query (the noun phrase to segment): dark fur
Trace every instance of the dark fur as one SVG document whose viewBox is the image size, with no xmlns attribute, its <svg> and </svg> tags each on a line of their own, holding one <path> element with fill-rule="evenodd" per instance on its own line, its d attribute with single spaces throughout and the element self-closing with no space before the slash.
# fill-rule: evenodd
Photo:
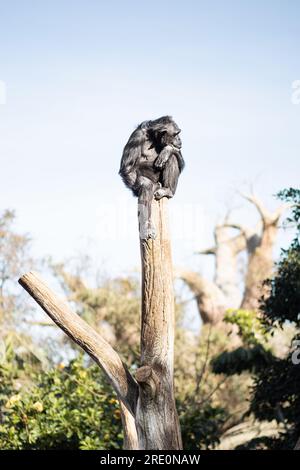
<svg viewBox="0 0 300 470">
<path fill-rule="evenodd" d="M 126 186 L 132 190 L 133 194 L 139 198 L 139 203 L 140 209 L 145 211 L 146 238 L 154 238 L 153 229 L 151 226 L 151 204 L 153 197 L 160 200 L 163 196 L 170 198 L 174 196 L 177 186 L 179 176 L 184 167 L 184 161 L 181 152 L 181 141 L 179 137 L 180 129 L 170 116 L 164 116 L 158 119 L 141 123 L 131 135 L 124 149 L 119 172 Z"/>
</svg>

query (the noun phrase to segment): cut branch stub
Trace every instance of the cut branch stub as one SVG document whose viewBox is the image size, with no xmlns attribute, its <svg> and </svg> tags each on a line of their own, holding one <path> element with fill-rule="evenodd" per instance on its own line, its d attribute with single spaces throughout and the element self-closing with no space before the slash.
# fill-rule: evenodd
<svg viewBox="0 0 300 470">
<path fill-rule="evenodd" d="M 101 336 L 80 317 L 70 309 L 66 302 L 59 298 L 45 283 L 37 273 L 30 272 L 18 279 L 21 285 L 34 299 L 58 326 L 76 343 L 86 352 L 90 355 L 101 368 L 116 392 L 119 398 L 126 406 L 134 416 L 138 392 L 138 388 L 137 384 L 118 354 Z"/>
<path fill-rule="evenodd" d="M 136 380 L 140 386 L 143 392 L 149 394 L 150 397 L 154 399 L 159 391 L 159 385 L 160 383 L 159 378 L 153 369 L 149 366 L 144 366 L 136 370 L 135 376 Z"/>
</svg>

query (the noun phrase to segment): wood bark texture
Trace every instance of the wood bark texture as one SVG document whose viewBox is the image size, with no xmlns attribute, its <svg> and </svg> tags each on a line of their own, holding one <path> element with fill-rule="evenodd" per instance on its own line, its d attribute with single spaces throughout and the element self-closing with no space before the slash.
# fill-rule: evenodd
<svg viewBox="0 0 300 470">
<path fill-rule="evenodd" d="M 170 240 L 167 211 L 168 200 L 164 198 L 159 201 L 152 201 L 152 221 L 156 229 L 157 234 L 156 239 L 140 240 L 142 275 L 142 306 L 141 329 L 141 367 L 136 374 L 136 379 L 140 387 L 136 416 L 137 428 L 141 449 L 182 449 L 182 444 L 179 423 L 175 404 L 173 380 L 174 332 L 175 325 L 174 314 L 173 272 Z"/>
</svg>

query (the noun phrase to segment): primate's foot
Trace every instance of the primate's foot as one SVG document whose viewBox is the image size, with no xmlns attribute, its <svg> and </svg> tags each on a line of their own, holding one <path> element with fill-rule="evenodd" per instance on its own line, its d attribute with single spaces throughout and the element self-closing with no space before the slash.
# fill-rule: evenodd
<svg viewBox="0 0 300 470">
<path fill-rule="evenodd" d="M 156 231 L 154 226 L 150 224 L 146 224 L 145 226 L 140 229 L 140 238 L 143 240 L 151 239 L 155 239 L 156 237 Z"/>
<path fill-rule="evenodd" d="M 173 196 L 173 194 L 171 190 L 167 188 L 160 188 L 162 189 L 158 189 L 154 194 L 155 199 L 158 200 L 159 200 L 164 197 L 172 198 Z"/>
<path fill-rule="evenodd" d="M 149 228 L 148 228 L 146 232 L 146 239 L 153 239 L 153 241 L 156 237 L 156 231 L 154 227 L 153 226 Z"/>
</svg>

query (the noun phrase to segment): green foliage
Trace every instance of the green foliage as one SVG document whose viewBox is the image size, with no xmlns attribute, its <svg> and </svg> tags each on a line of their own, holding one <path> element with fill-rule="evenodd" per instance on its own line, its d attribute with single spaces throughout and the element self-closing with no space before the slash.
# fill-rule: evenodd
<svg viewBox="0 0 300 470">
<path fill-rule="evenodd" d="M 300 325 L 300 232 L 300 190 L 290 188 L 279 193 L 279 197 L 289 202 L 292 206 L 292 214 L 287 220 L 287 224 L 291 225 L 296 228 L 296 235 L 289 249 L 282 251 L 281 259 L 277 266 L 277 275 L 272 279 L 267 282 L 271 292 L 270 296 L 264 299 L 262 306 L 265 323 L 271 328 L 276 326 L 276 321 L 281 325 L 288 320 L 299 327 Z"/>
<path fill-rule="evenodd" d="M 288 432 L 285 438 L 289 438 L 292 433 L 293 424 L 298 430 L 296 439 L 300 430 L 300 395 L 299 390 L 300 378 L 299 365 L 293 365 L 290 354 L 287 358 L 281 359 L 274 359 L 267 369 L 261 369 L 258 373 L 255 379 L 255 387 L 250 409 L 254 412 L 257 418 L 270 421 L 274 419 L 285 424 Z"/>
<path fill-rule="evenodd" d="M 252 346 L 256 346 L 266 344 L 266 329 L 255 311 L 251 310 L 239 309 L 236 310 L 230 309 L 225 313 L 224 321 L 230 324 L 237 325 L 239 334 L 245 345 Z"/>
<path fill-rule="evenodd" d="M 266 436 L 261 436 L 263 437 L 255 438 L 244 444 L 240 445 L 239 445 L 234 449 L 237 450 L 286 450 L 283 445 L 280 445 L 280 443 L 277 438 Z"/>
<path fill-rule="evenodd" d="M 250 310 L 239 309 L 237 310 L 228 310 L 224 318 L 225 322 L 238 326 L 238 333 L 242 340 L 243 345 L 232 351 L 224 351 L 212 360 L 212 369 L 215 374 L 225 374 L 229 376 L 236 374 L 240 374 L 246 371 L 253 373 L 268 365 L 273 357 L 267 345 L 268 335 L 265 327 L 260 317 L 258 317 L 257 312 Z"/>
<path fill-rule="evenodd" d="M 284 424 L 285 430 L 272 444 L 272 448 L 293 448 L 300 435 L 300 365 L 293 360 L 294 352 L 293 346 L 294 342 L 300 339 L 299 331 L 300 321 L 299 315 L 300 311 L 300 246 L 299 242 L 300 232 L 300 190 L 291 189 L 283 191 L 279 194 L 280 198 L 293 203 L 292 215 L 288 220 L 296 229 L 296 235 L 289 249 L 282 252 L 281 258 L 278 264 L 277 274 L 269 283 L 271 290 L 270 296 L 262 303 L 264 322 L 274 331 L 281 325 L 288 321 L 292 322 L 297 328 L 289 353 L 283 358 L 274 358 L 272 364 L 260 371 L 255 378 L 255 386 L 251 406 L 251 410 L 259 419 L 276 420 Z"/>
<path fill-rule="evenodd" d="M 215 374 L 224 374 L 229 375 L 240 374 L 246 371 L 254 373 L 258 371 L 258 370 L 267 366 L 271 363 L 273 356 L 270 352 L 265 350 L 261 345 L 258 345 L 250 348 L 244 347 L 240 347 L 232 351 L 225 351 L 212 360 L 212 369 Z"/>
<path fill-rule="evenodd" d="M 51 370 L 38 372 L 31 368 L 23 369 L 10 348 L 8 347 L 5 360 L 0 363 L 0 450 L 9 449 L 57 449 L 64 450 L 121 449 L 123 440 L 121 426 L 121 419 L 118 401 L 110 386 L 104 381 L 98 366 L 94 365 L 88 367 L 84 366 L 82 357 L 72 361 L 67 367 L 61 364 Z M 214 406 L 209 399 L 204 404 L 197 401 L 193 395 L 177 402 L 185 449 L 205 449 L 212 448 L 219 443 L 222 426 L 228 416 L 226 411 L 220 406 Z"/>
<path fill-rule="evenodd" d="M 215 447 L 219 443 L 219 439 L 222 433 L 222 426 L 228 416 L 224 408 L 216 406 L 213 406 L 209 403 L 196 405 L 198 404 L 193 400 L 182 403 L 178 403 L 177 407 L 181 426 L 183 444 L 184 450 L 205 449 L 210 449 Z"/>
<path fill-rule="evenodd" d="M 120 448 L 122 444 L 121 419 L 118 401 L 110 386 L 105 383 L 97 366 L 84 367 L 82 357 L 73 361 L 66 367 L 60 365 L 47 372 L 32 373 L 31 377 L 32 383 L 28 389 L 16 387 L 16 381 L 18 374 L 14 364 L 0 364 L 0 404 L 1 408 L 0 441 L 0 449 L 107 449 Z"/>
</svg>

